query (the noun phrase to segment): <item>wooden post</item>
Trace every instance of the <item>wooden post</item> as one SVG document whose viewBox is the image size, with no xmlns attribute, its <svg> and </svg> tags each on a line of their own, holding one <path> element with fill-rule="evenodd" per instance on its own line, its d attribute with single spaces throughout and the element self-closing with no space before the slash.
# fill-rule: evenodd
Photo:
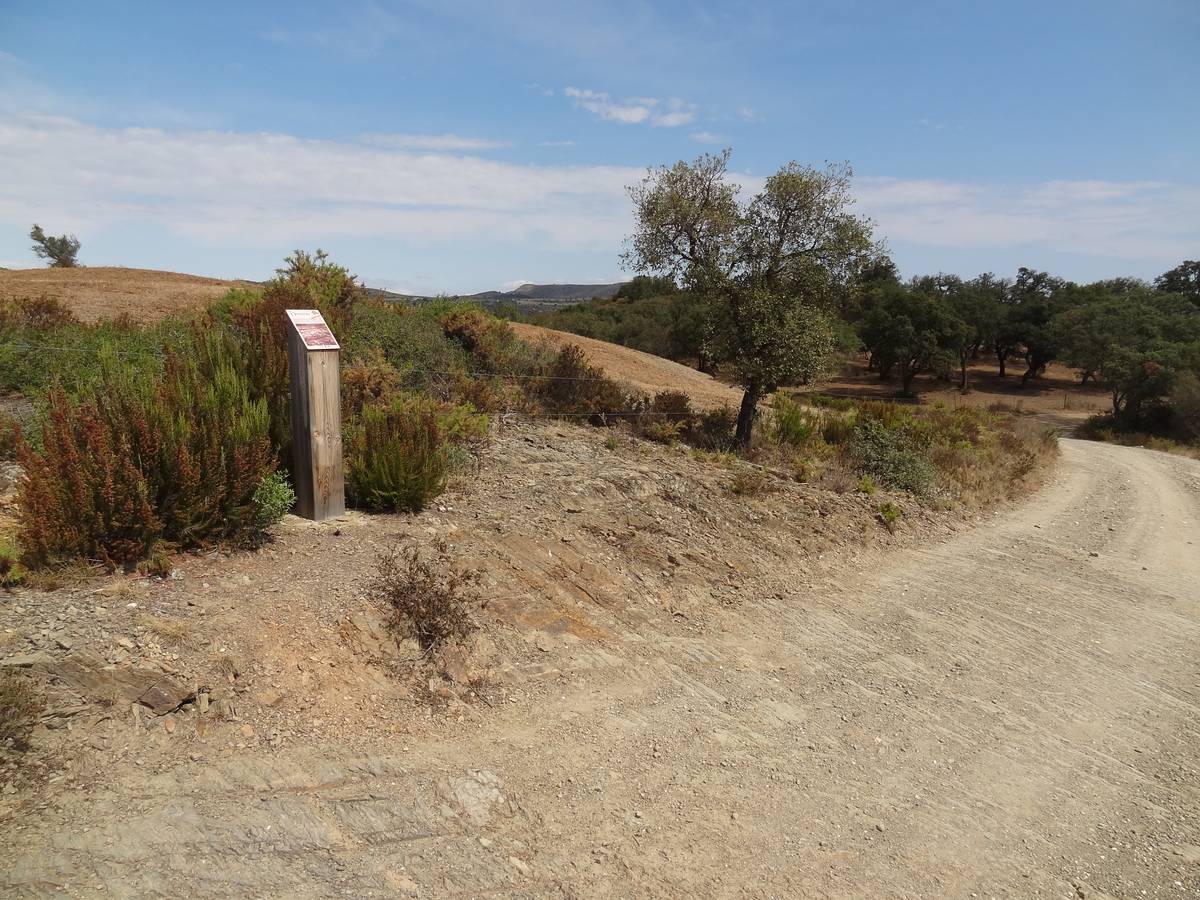
<svg viewBox="0 0 1200 900">
<path fill-rule="evenodd" d="M 345 510 L 340 409 L 340 390 L 339 345 L 318 310 L 287 310 L 294 472 L 297 515 L 318 521 L 341 515 Z"/>
</svg>

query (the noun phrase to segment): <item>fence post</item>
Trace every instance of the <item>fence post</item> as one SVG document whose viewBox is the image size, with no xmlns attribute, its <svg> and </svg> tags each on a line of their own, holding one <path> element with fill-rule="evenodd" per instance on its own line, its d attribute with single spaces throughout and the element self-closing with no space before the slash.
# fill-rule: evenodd
<svg viewBox="0 0 1200 900">
<path fill-rule="evenodd" d="M 340 407 L 340 387 L 339 346 L 319 310 L 287 310 L 294 473 L 297 515 L 318 521 L 341 515 L 345 510 Z"/>
</svg>

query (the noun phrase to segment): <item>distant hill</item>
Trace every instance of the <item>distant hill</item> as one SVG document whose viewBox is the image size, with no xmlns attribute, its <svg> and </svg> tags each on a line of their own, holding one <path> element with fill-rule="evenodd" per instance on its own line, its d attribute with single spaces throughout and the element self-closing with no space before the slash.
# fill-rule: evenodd
<svg viewBox="0 0 1200 900">
<path fill-rule="evenodd" d="M 606 298 L 613 298 L 622 283 L 596 284 L 540 284 L 526 283 L 509 292 L 487 291 L 471 295 L 467 299 L 498 302 L 528 300 L 561 302 L 587 300 L 595 297 Z"/>
</svg>

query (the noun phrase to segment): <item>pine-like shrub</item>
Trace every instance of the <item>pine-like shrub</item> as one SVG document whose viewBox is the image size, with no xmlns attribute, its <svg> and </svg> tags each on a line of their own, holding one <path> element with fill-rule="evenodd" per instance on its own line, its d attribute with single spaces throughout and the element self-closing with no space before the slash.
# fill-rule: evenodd
<svg viewBox="0 0 1200 900">
<path fill-rule="evenodd" d="M 486 419 L 469 407 L 443 404 L 422 396 L 399 396 L 389 406 L 366 406 L 358 421 L 348 426 L 346 481 L 351 503 L 375 511 L 416 512 L 444 490 L 450 469 L 450 446 L 480 438 L 486 432 Z"/>
<path fill-rule="evenodd" d="M 48 396 L 40 450 L 24 445 L 18 450 L 25 475 L 18 497 L 20 539 L 26 563 L 39 566 L 70 557 L 94 561 L 110 569 L 133 566 L 163 543 L 185 548 L 255 540 L 261 531 L 253 492 L 274 467 L 266 403 L 253 397 L 246 377 L 234 363 L 236 348 L 227 338 L 196 331 L 189 354 L 168 353 L 159 378 L 115 362 L 107 366 L 94 393 L 74 399 L 57 387 Z"/>
</svg>

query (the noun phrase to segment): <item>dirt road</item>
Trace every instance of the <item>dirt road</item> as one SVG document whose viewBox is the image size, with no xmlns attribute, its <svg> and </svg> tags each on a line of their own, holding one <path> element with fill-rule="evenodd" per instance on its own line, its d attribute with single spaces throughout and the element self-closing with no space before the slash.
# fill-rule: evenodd
<svg viewBox="0 0 1200 900">
<path fill-rule="evenodd" d="M 932 897 L 1195 897 L 1200 881 L 1200 463 L 1141 450 L 1065 440 L 1060 471 L 1048 487 L 1016 509 L 923 550 L 865 554 L 854 571 L 809 577 L 787 570 L 745 587 L 755 597 L 729 613 L 717 629 L 628 637 L 620 648 L 575 644 L 547 649 L 546 688 L 532 703 L 525 692 L 464 726 L 353 756 L 333 745 L 199 758 L 154 775 L 130 765 L 97 774 L 95 785 L 31 815 L 5 842 L 3 884 L 11 895 L 203 896 Z"/>
</svg>

